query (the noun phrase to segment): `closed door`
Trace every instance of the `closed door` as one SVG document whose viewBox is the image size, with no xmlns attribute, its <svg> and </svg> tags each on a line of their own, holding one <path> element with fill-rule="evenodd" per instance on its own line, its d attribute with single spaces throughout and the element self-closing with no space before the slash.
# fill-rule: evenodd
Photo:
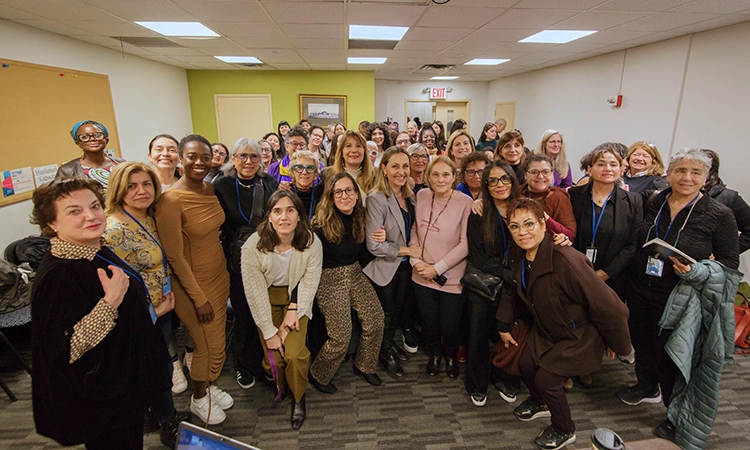
<svg viewBox="0 0 750 450">
<path fill-rule="evenodd" d="M 507 125 L 504 131 L 505 132 L 513 130 L 515 127 L 515 121 L 514 123 L 516 103 L 514 102 L 502 102 L 495 104 L 495 108 L 494 117 L 495 121 L 500 118 L 506 119 Z"/>
<path fill-rule="evenodd" d="M 258 141 L 267 133 L 273 130 L 271 100 L 271 95 L 215 95 L 215 106 L 218 136 L 219 140 L 230 148 L 240 138 L 250 138 Z"/>
<path fill-rule="evenodd" d="M 470 122 L 469 111 L 469 101 L 458 101 L 456 102 L 437 102 L 435 108 L 435 118 L 443 123 L 446 129 L 446 133 L 449 132 L 451 126 L 456 119 L 463 119 L 468 123 Z"/>
</svg>

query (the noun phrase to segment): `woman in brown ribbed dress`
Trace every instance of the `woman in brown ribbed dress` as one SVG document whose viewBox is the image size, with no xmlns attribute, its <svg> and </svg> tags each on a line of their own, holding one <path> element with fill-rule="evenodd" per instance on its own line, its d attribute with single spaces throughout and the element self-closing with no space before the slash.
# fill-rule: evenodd
<svg viewBox="0 0 750 450">
<path fill-rule="evenodd" d="M 202 181 L 210 170 L 212 153 L 210 144 L 204 137 L 197 135 L 187 135 L 180 143 L 178 148 L 185 175 L 163 194 L 157 205 L 156 219 L 162 243 L 175 276 L 179 282 L 174 284 L 175 310 L 179 318 L 186 326 L 195 343 L 195 351 L 190 374 L 194 383 L 194 394 L 191 400 L 190 410 L 202 420 L 211 424 L 221 423 L 226 417 L 224 411 L 233 405 L 233 398 L 212 384 L 219 377 L 225 358 L 225 328 L 227 299 L 229 295 L 229 277 L 219 235 L 225 216 L 216 196 L 212 184 Z"/>
</svg>

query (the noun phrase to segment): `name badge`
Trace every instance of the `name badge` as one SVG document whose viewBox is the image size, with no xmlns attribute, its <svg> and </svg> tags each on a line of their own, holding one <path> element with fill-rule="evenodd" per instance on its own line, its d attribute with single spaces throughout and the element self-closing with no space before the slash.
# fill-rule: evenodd
<svg viewBox="0 0 750 450">
<path fill-rule="evenodd" d="M 590 261 L 592 264 L 595 263 L 597 255 L 597 249 L 594 247 L 590 247 L 586 249 L 586 256 Z"/>
<path fill-rule="evenodd" d="M 661 277 L 663 273 L 664 263 L 663 261 L 657 258 L 653 257 L 649 257 L 648 260 L 646 270 L 646 274 L 652 276 Z"/>
<path fill-rule="evenodd" d="M 172 277 L 168 276 L 164 278 L 162 283 L 163 287 L 163 295 L 165 296 L 171 293 L 172 291 L 171 278 Z"/>
</svg>

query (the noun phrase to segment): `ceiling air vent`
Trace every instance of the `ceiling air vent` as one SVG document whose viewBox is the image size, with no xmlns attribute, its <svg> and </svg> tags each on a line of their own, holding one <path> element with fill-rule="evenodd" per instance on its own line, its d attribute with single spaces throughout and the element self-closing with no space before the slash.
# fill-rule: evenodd
<svg viewBox="0 0 750 450">
<path fill-rule="evenodd" d="M 452 69 L 456 66 L 455 65 L 449 64 L 425 64 L 419 68 L 419 70 L 432 71 L 443 71 L 445 70 Z"/>
<path fill-rule="evenodd" d="M 146 48 L 183 48 L 183 46 L 167 39 L 160 37 L 121 37 L 111 36 L 111 38 L 137 47 Z"/>
<path fill-rule="evenodd" d="M 263 66 L 265 65 L 262 63 L 238 63 L 234 65 L 237 65 L 250 68 L 264 67 Z"/>
<path fill-rule="evenodd" d="M 348 39 L 348 49 L 364 49 L 387 50 L 393 50 L 400 41 L 382 40 L 351 39 Z"/>
</svg>

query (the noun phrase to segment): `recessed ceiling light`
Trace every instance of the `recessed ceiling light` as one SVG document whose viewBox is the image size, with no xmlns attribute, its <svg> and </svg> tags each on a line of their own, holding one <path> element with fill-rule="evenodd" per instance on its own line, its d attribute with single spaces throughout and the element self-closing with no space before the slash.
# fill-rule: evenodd
<svg viewBox="0 0 750 450">
<path fill-rule="evenodd" d="M 383 57 L 348 57 L 348 64 L 384 64 L 387 58 Z"/>
<path fill-rule="evenodd" d="M 255 57 L 249 56 L 213 56 L 222 61 L 229 63 L 253 63 L 262 64 L 262 61 Z"/>
<path fill-rule="evenodd" d="M 585 30 L 545 30 L 519 41 L 521 43 L 551 43 L 562 44 L 570 42 L 597 32 L 596 30 L 591 31 Z"/>
<path fill-rule="evenodd" d="M 408 27 L 380 26 L 354 25 L 349 25 L 349 39 L 360 39 L 383 40 L 392 40 L 399 41 L 404 35 L 408 31 Z"/>
<path fill-rule="evenodd" d="M 459 76 L 433 76 L 435 77 L 431 77 L 430 80 L 454 80 L 459 78 Z"/>
<path fill-rule="evenodd" d="M 498 65 L 506 62 L 510 60 L 508 59 L 484 59 L 478 58 L 480 59 L 474 59 L 470 61 L 465 63 L 464 65 Z"/>
<path fill-rule="evenodd" d="M 165 36 L 186 37 L 219 37 L 219 35 L 202 24 L 198 22 L 140 22 L 136 21 L 135 23 Z"/>
</svg>

